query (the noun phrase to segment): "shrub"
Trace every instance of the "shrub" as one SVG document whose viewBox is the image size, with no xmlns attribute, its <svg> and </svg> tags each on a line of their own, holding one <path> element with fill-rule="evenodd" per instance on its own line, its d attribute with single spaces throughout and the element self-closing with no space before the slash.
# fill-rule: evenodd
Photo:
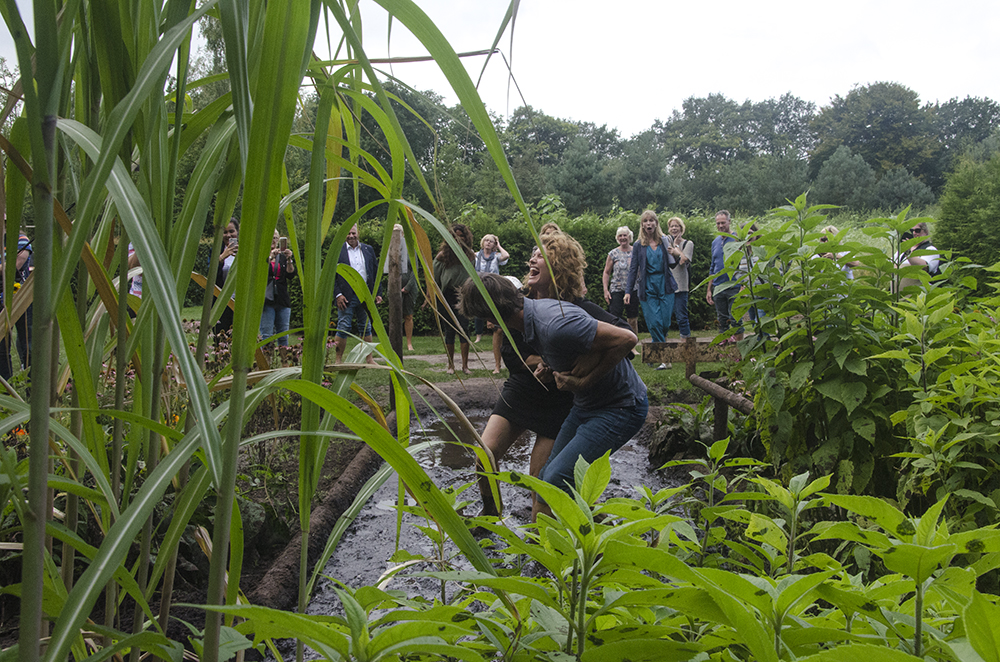
<svg viewBox="0 0 1000 662">
<path fill-rule="evenodd" d="M 956 254 L 967 257 L 975 264 L 987 266 L 1000 261 L 1000 236 L 996 229 L 996 222 L 1000 215 L 1000 150 L 981 161 L 967 156 L 960 162 L 955 172 L 949 175 L 941 201 L 941 212 L 934 236 L 937 247 L 953 250 Z"/>
</svg>

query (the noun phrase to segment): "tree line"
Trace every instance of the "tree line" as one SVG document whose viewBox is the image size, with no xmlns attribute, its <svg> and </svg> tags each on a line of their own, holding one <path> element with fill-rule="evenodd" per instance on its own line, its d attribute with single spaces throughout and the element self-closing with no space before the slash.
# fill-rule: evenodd
<svg viewBox="0 0 1000 662">
<path fill-rule="evenodd" d="M 1000 126 L 1000 104 L 988 98 L 969 97 L 938 103 L 923 103 L 916 92 L 898 83 L 880 82 L 856 87 L 821 108 L 790 93 L 773 100 L 736 102 L 722 94 L 688 98 L 665 119 L 655 121 L 650 128 L 626 139 L 606 125 L 556 118 L 530 106 L 518 107 L 507 120 L 494 119 L 520 190 L 531 205 L 548 195 L 558 195 L 571 216 L 587 212 L 605 215 L 621 209 L 639 212 L 643 209 L 708 210 L 725 207 L 746 215 L 760 215 L 809 189 L 811 202 L 840 205 L 859 212 L 878 209 L 893 213 L 911 204 L 920 209 L 936 203 L 961 155 L 990 137 Z M 438 201 L 427 200 L 416 188 L 406 192 L 421 204 L 452 219 L 472 204 L 500 221 L 516 216 L 516 206 L 460 106 L 446 107 L 438 94 L 390 85 L 401 121 L 420 166 L 433 175 Z M 367 134 L 372 154 L 379 154 L 380 133 L 375 128 Z"/>
</svg>

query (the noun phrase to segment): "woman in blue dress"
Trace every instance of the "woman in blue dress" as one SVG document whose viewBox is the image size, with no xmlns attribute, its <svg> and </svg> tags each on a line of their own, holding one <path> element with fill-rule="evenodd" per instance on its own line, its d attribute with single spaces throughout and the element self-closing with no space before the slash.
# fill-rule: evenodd
<svg viewBox="0 0 1000 662">
<path fill-rule="evenodd" d="M 678 288 L 671 271 L 677 264 L 683 253 L 673 246 L 672 238 L 662 232 L 656 213 L 647 209 L 640 217 L 640 237 L 634 244 L 624 300 L 627 305 L 635 291 L 640 301 L 644 317 L 653 342 L 663 342 L 670 327 L 674 306 L 674 294 Z M 662 362 L 657 369 L 668 368 Z"/>
</svg>

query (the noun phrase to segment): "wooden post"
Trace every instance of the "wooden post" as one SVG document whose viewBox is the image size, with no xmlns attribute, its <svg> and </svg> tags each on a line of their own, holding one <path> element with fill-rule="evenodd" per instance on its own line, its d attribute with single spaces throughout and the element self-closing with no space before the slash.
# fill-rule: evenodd
<svg viewBox="0 0 1000 662">
<path fill-rule="evenodd" d="M 714 407 L 714 429 L 713 440 L 717 441 L 728 437 L 728 404 L 721 398 L 713 397 Z"/>
<path fill-rule="evenodd" d="M 710 394 L 713 398 L 714 404 L 714 440 L 725 439 L 728 435 L 728 408 L 732 406 L 743 413 L 749 415 L 753 410 L 753 402 L 739 395 L 734 393 L 714 382 L 708 380 L 698 375 L 691 375 L 687 378 L 695 386 Z"/>
<path fill-rule="evenodd" d="M 696 373 L 697 363 L 697 353 L 698 351 L 695 337 L 690 335 L 686 338 L 684 347 L 685 357 L 685 377 L 689 378 Z"/>
<path fill-rule="evenodd" d="M 402 284 L 401 271 L 401 247 L 403 230 L 401 225 L 395 224 L 391 237 L 387 262 L 388 266 L 387 298 L 388 306 L 388 333 L 390 345 L 402 362 L 403 354 Z M 394 390 L 390 387 L 390 409 L 395 411 L 395 403 Z"/>
</svg>

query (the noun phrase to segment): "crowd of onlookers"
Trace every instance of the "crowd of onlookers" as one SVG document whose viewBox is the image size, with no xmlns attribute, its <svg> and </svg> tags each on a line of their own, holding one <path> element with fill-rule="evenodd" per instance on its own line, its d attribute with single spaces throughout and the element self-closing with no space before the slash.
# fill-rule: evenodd
<svg viewBox="0 0 1000 662">
<path fill-rule="evenodd" d="M 623 225 L 616 230 L 617 245 L 607 253 L 602 274 L 603 296 L 611 317 L 624 320 L 636 335 L 640 308 L 652 341 L 662 343 L 675 319 L 680 338 L 690 337 L 689 293 L 692 286 L 691 266 L 695 256 L 695 242 L 685 237 L 686 221 L 675 216 L 668 219 L 664 230 L 656 213 L 648 209 L 638 217 L 638 239 L 630 227 Z M 494 374 L 505 364 L 501 328 L 480 316 L 468 321 L 461 313 L 456 295 L 468 276 L 458 252 L 480 274 L 498 274 L 509 265 L 510 255 L 494 233 L 480 238 L 477 251 L 471 229 L 462 223 L 452 225 L 452 241 L 443 241 L 434 257 L 432 271 L 442 296 L 423 303 L 436 311 L 444 339 L 449 374 L 456 372 L 455 341 L 459 342 L 460 371 L 469 374 L 470 338 L 474 332 L 477 345 L 485 334 L 491 337 Z M 736 273 L 725 269 L 726 245 L 735 241 L 730 211 L 720 210 L 715 216 L 716 235 L 711 243 L 710 280 L 705 299 L 714 309 L 720 333 L 729 331 L 726 342 L 742 339 L 742 322 L 733 317 L 733 302 L 754 259 L 749 250 Z M 268 276 L 259 329 L 260 339 L 274 338 L 283 363 L 287 364 L 292 303 L 288 287 L 295 274 L 295 261 L 287 239 L 275 231 L 268 260 Z M 341 274 L 335 284 L 336 326 L 334 341 L 337 362 L 341 361 L 351 332 L 369 341 L 373 333 L 366 306 Z M 379 259 L 373 247 L 360 241 L 357 225 L 351 228 L 339 253 L 339 262 L 356 270 L 378 304 L 383 299 L 375 289 Z M 0 377 L 10 379 L 16 365 L 11 338 L 16 335 L 17 358 L 24 369 L 29 363 L 31 312 L 30 305 L 0 340 Z M 940 258 L 928 237 L 927 224 L 919 221 L 902 239 L 921 239 L 914 248 L 895 256 L 896 264 L 921 266 L 934 276 L 939 270 Z M 405 239 L 402 246 L 402 315 L 407 349 L 413 351 L 414 308 L 422 292 L 406 252 Z M 233 217 L 224 231 L 215 284 L 223 289 L 239 250 L 239 220 Z M 14 289 L 24 283 L 32 269 L 32 241 L 23 234 L 18 236 Z M 131 300 L 130 315 L 142 296 L 143 281 L 138 257 L 130 244 L 128 265 L 132 275 L 129 291 Z M 214 329 L 217 337 L 232 328 L 233 303 L 224 307 Z M 845 259 L 845 254 L 819 253 L 815 256 L 836 259 L 849 279 L 858 263 Z M 821 242 L 838 235 L 836 227 L 826 226 Z M 517 280 L 523 286 L 533 274 L 530 261 L 528 274 Z M 540 234 L 560 229 L 551 223 L 542 227 Z M 586 291 L 581 268 L 579 297 Z M 898 285 L 904 287 L 916 282 L 904 277 Z M 757 308 L 751 307 L 749 314 L 753 319 Z M 757 228 L 750 228 L 751 241 Z"/>
</svg>

